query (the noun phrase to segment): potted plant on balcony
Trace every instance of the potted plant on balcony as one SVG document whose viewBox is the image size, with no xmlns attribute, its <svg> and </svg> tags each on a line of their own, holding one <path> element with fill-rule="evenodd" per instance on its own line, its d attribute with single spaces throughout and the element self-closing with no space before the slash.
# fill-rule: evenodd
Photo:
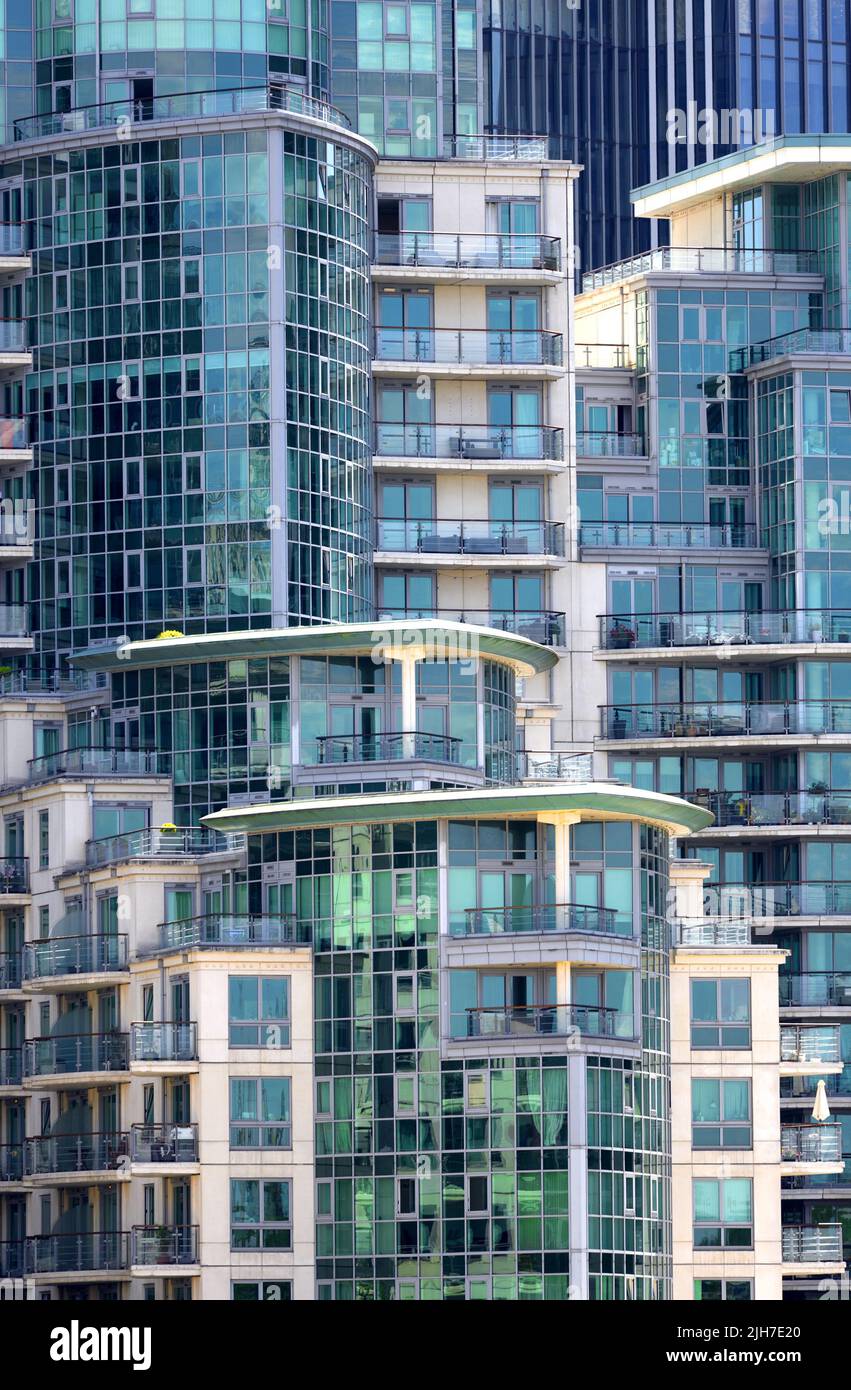
<svg viewBox="0 0 851 1390">
<path fill-rule="evenodd" d="M 612 649 L 628 649 L 634 646 L 636 638 L 635 629 L 617 619 L 609 629 L 609 644 Z"/>
</svg>

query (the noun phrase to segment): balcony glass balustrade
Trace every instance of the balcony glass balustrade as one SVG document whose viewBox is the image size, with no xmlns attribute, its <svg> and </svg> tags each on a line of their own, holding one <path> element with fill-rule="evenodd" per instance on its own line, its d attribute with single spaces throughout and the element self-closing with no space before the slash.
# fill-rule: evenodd
<svg viewBox="0 0 851 1390">
<path fill-rule="evenodd" d="M 128 1233 L 117 1231 L 58 1234 L 28 1237 L 24 1243 L 25 1270 L 27 1274 L 77 1273 L 121 1271 L 128 1268 Z"/>
<path fill-rule="evenodd" d="M 841 1059 L 841 1047 L 839 1026 L 834 1025 L 781 1024 L 780 1033 L 781 1061 L 793 1063 L 838 1063 Z"/>
<path fill-rule="evenodd" d="M 378 733 L 372 735 L 326 735 L 316 737 L 317 752 L 315 765 L 337 765 L 355 763 L 369 763 L 417 759 L 460 765 L 461 740 L 454 737 L 422 731 Z"/>
<path fill-rule="evenodd" d="M 485 556 L 564 555 L 564 524 L 539 521 L 440 520 L 430 519 L 405 520 L 379 517 L 376 522 L 376 547 L 378 551 L 438 555 L 478 555 Z"/>
<path fill-rule="evenodd" d="M 811 882 L 804 883 L 781 882 L 773 883 L 707 883 L 704 888 L 704 899 L 710 912 L 722 914 L 727 912 L 746 914 L 755 918 L 846 915 L 851 917 L 851 882 Z"/>
<path fill-rule="evenodd" d="M 183 1062 L 197 1059 L 197 1024 L 193 1022 L 135 1022 L 130 1024 L 130 1057 L 133 1062 Z"/>
<path fill-rule="evenodd" d="M 126 1033 L 93 1033 L 89 1034 L 72 1034 L 49 1037 L 39 1037 L 26 1040 L 23 1047 L 24 1075 L 30 1078 L 100 1072 L 120 1072 L 128 1069 L 128 1037 Z"/>
<path fill-rule="evenodd" d="M 55 1135 L 27 1138 L 24 1147 L 26 1172 L 28 1176 L 47 1176 L 53 1174 L 104 1172 L 120 1168 L 129 1153 L 128 1133 L 115 1132 L 80 1135 Z"/>
<path fill-rule="evenodd" d="M 816 252 L 804 250 L 768 250 L 702 247 L 663 246 L 582 275 L 582 293 L 618 283 L 634 276 L 660 272 L 730 274 L 754 275 L 822 274 L 820 259 Z"/>
<path fill-rule="evenodd" d="M 781 1230 L 782 1248 L 782 1259 L 784 1263 L 808 1264 L 813 1263 L 841 1263 L 843 1259 L 843 1249 L 842 1226 L 838 1224 L 810 1225 L 784 1225 Z"/>
<path fill-rule="evenodd" d="M 781 1124 L 781 1162 L 818 1163 L 828 1163 L 835 1164 L 842 1161 L 842 1126 L 838 1123 L 824 1123 L 807 1124 Z"/>
<path fill-rule="evenodd" d="M 462 917 L 450 924 L 451 935 L 457 937 L 473 937 L 537 933 L 575 932 L 625 936 L 632 934 L 631 918 L 624 919 L 612 909 L 574 904 L 546 904 L 533 906 L 496 909 L 475 908 L 466 910 Z"/>
<path fill-rule="evenodd" d="M 169 1122 L 160 1124 L 135 1124 L 130 1127 L 130 1156 L 134 1163 L 156 1164 L 165 1163 L 198 1163 L 198 1124 Z"/>
<path fill-rule="evenodd" d="M 632 1037 L 633 1021 L 611 1008 L 577 1005 L 546 1005 L 499 1008 L 475 1008 L 467 1010 L 464 1021 L 452 1035 L 457 1038 L 523 1038 L 547 1036 L 563 1036 L 577 1032 L 597 1037 Z"/>
<path fill-rule="evenodd" d="M 690 646 L 717 646 L 803 643 L 851 643 L 851 610 L 831 610 L 811 609 L 779 612 L 712 611 L 673 613 L 607 614 L 600 617 L 600 647 L 612 650 Z"/>
<path fill-rule="evenodd" d="M 464 364 L 475 365 L 525 365 L 558 366 L 562 364 L 562 334 L 537 330 L 505 330 L 429 328 L 408 329 L 378 326 L 375 331 L 375 359 L 386 362 L 431 363 L 438 365 Z"/>
<path fill-rule="evenodd" d="M 162 949 L 192 948 L 229 948 L 259 946 L 288 946 L 309 945 L 311 941 L 310 924 L 297 922 L 293 914 L 279 916 L 256 914 L 207 914 L 160 924 L 160 945 Z"/>
<path fill-rule="evenodd" d="M 428 232 L 401 232 L 392 234 L 380 233 L 375 236 L 375 263 L 380 266 L 421 267 L 432 269 L 448 269 L 461 268 L 494 270 L 507 269 L 540 269 L 557 272 L 561 265 L 561 244 L 559 238 L 534 234 L 459 234 Z"/>
<path fill-rule="evenodd" d="M 601 706 L 601 738 L 608 739 L 728 737 L 756 735 L 792 734 L 796 735 L 851 734 L 851 701 L 831 700 L 803 700 L 797 701 L 726 702 Z"/>
<path fill-rule="evenodd" d="M 686 799 L 712 812 L 716 826 L 710 826 L 706 833 L 711 834 L 715 827 L 773 825 L 812 825 L 816 824 L 851 825 L 851 790 L 814 790 L 761 793 L 714 791 L 685 793 Z"/>
<path fill-rule="evenodd" d="M 435 617 L 511 633 L 548 646 L 565 646 L 566 622 L 564 613 L 536 610 L 474 609 L 466 608 L 447 609 L 379 608 L 377 615 L 379 619 L 412 619 L 418 621 Z"/>
<path fill-rule="evenodd" d="M 137 1226 L 132 1228 L 130 1236 L 131 1265 L 136 1266 L 172 1266 L 195 1265 L 199 1259 L 198 1226 L 171 1225 L 167 1226 Z"/>
<path fill-rule="evenodd" d="M 582 524 L 579 529 L 579 544 L 584 548 L 640 548 L 685 550 L 692 549 L 754 548 L 758 546 L 758 531 L 755 525 L 747 523 L 735 526 L 697 523 L 687 524 L 597 522 Z M 583 454 L 581 436 L 578 442 L 579 453 Z"/>
<path fill-rule="evenodd" d="M 56 976 L 120 972 L 128 969 L 128 936 L 124 934 L 99 934 L 61 937 L 26 944 L 23 953 L 23 979 L 30 981 L 41 980 Z"/>
<path fill-rule="evenodd" d="M 379 457 L 448 458 L 462 460 L 484 460 L 488 461 L 534 459 L 561 460 L 563 456 L 563 430 L 558 428 L 529 425 L 465 425 L 421 423 L 409 424 L 382 421 L 375 424 L 374 453 Z"/>
<path fill-rule="evenodd" d="M 781 1006 L 805 1007 L 840 1007 L 851 1008 L 851 972 L 823 972 L 787 973 L 781 970 L 779 977 L 779 996 Z"/>
</svg>

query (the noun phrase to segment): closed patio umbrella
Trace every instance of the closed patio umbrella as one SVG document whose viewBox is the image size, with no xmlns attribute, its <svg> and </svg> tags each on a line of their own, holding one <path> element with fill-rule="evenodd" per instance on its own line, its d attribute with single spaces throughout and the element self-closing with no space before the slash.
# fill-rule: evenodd
<svg viewBox="0 0 851 1390">
<path fill-rule="evenodd" d="M 826 1093 L 826 1088 L 824 1080 L 818 1080 L 814 1104 L 812 1112 L 812 1118 L 817 1121 L 824 1122 L 830 1118 L 830 1110 Z"/>
</svg>

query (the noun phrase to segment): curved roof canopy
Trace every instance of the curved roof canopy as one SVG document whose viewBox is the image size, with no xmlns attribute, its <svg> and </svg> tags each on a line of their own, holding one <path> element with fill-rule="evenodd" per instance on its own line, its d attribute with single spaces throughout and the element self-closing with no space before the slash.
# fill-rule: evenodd
<svg viewBox="0 0 851 1390">
<path fill-rule="evenodd" d="M 552 649 L 509 632 L 440 619 L 393 620 L 354 624 L 247 630 L 150 639 L 114 645 L 95 646 L 74 654 L 72 664 L 86 670 L 121 671 L 183 663 L 274 656 L 302 655 L 366 655 L 381 663 L 411 654 L 423 660 L 471 660 L 479 655 L 509 664 L 521 675 L 528 676 L 554 668 L 558 658 Z"/>
<path fill-rule="evenodd" d="M 591 782 L 554 784 L 543 788 L 520 787 L 390 793 L 292 800 L 216 811 L 201 819 L 210 829 L 255 833 L 342 824 L 451 817 L 455 819 L 496 816 L 525 817 L 546 820 L 563 815 L 589 820 L 638 820 L 664 828 L 676 836 L 704 829 L 714 821 L 711 813 L 681 799 L 620 784 Z"/>
</svg>

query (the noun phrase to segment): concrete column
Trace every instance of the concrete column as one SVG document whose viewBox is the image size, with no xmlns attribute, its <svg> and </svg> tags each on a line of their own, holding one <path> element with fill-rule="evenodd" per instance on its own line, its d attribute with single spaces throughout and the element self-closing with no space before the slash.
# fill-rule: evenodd
<svg viewBox="0 0 851 1390">
<path fill-rule="evenodd" d="M 416 674 L 417 656 L 412 652 L 403 652 L 398 659 L 401 667 L 402 689 L 402 730 L 404 735 L 403 742 L 403 756 L 407 759 L 415 758 L 416 744 L 415 738 L 416 726 Z"/>
<path fill-rule="evenodd" d="M 588 1191 L 586 1058 L 580 1053 L 572 1053 L 568 1059 L 569 1216 L 570 1268 L 571 1299 L 588 1300 Z"/>
</svg>

